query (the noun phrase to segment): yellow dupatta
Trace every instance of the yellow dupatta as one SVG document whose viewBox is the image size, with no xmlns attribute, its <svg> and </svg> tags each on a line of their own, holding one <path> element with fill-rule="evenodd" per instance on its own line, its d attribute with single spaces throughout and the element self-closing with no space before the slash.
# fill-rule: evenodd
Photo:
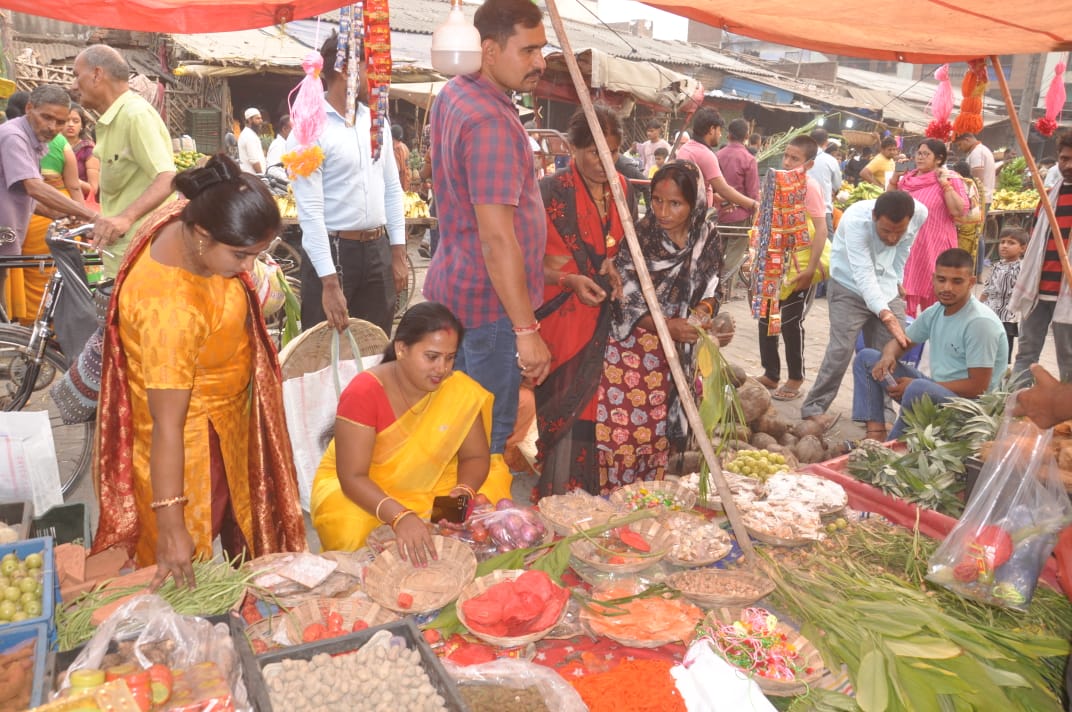
<svg viewBox="0 0 1072 712">
<path fill-rule="evenodd" d="M 446 496 L 457 483 L 457 454 L 478 415 L 482 417 L 485 434 L 490 440 L 493 396 L 466 374 L 455 371 L 436 391 L 425 396 L 387 428 L 376 435 L 368 476 L 388 495 L 426 520 L 430 517 L 433 499 L 438 496 Z M 363 546 L 367 537 L 381 522 L 354 502 L 342 491 L 336 468 L 335 439 L 330 442 L 314 478 L 310 505 L 312 520 L 324 550 L 353 551 Z M 510 473 L 500 456 L 493 456 L 488 477 L 480 490 L 493 501 L 510 496 Z"/>
</svg>

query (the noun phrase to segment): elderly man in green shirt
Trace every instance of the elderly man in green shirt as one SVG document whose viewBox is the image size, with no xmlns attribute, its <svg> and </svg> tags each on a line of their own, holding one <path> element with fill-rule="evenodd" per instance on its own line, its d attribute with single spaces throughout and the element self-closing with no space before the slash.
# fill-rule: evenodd
<svg viewBox="0 0 1072 712">
<path fill-rule="evenodd" d="M 93 45 L 82 51 L 75 59 L 73 88 L 79 93 L 82 105 L 98 112 L 100 116 L 96 124 L 97 143 L 93 153 L 101 162 L 100 189 L 101 218 L 95 224 L 94 237 L 97 245 L 108 248 L 111 255 L 104 254 L 104 276 L 114 277 L 132 238 L 144 218 L 173 195 L 172 182 L 175 171 L 170 135 L 164 123 L 153 106 L 128 88 L 129 67 L 118 51 L 105 45 Z"/>
</svg>

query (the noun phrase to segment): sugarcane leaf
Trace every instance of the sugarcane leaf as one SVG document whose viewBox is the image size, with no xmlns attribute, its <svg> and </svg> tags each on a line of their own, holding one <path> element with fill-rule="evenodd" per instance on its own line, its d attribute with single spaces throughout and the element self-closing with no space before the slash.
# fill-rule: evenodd
<svg viewBox="0 0 1072 712">
<path fill-rule="evenodd" d="M 891 676 L 893 680 L 899 703 L 906 709 L 912 712 L 940 712 L 936 691 L 926 684 L 924 676 L 918 672 L 913 673 L 901 660 L 897 660 L 891 667 Z"/>
<path fill-rule="evenodd" d="M 864 712 L 885 712 L 889 704 L 889 691 L 884 656 L 867 640 L 865 644 L 871 646 L 862 655 L 856 681 L 857 703 Z"/>
<path fill-rule="evenodd" d="M 860 620 L 860 625 L 874 632 L 887 636 L 895 638 L 904 638 L 920 632 L 923 628 L 922 624 L 886 616 L 880 619 L 878 617 Z"/>
<path fill-rule="evenodd" d="M 984 664 L 980 664 L 980 666 L 986 674 L 989 679 L 996 684 L 1003 687 L 1029 687 L 1031 686 L 1022 675 L 1007 670 L 1003 670 Z"/>
<path fill-rule="evenodd" d="M 555 544 L 550 551 L 541 556 L 532 563 L 530 569 L 544 571 L 557 583 L 561 583 L 562 577 L 568 567 L 571 551 L 565 538 Z"/>
<path fill-rule="evenodd" d="M 960 647 L 946 640 L 940 638 L 928 636 L 916 636 L 910 639 L 902 640 L 893 639 L 884 641 L 888 649 L 898 656 L 928 659 L 947 659 L 960 655 L 963 651 Z"/>
</svg>

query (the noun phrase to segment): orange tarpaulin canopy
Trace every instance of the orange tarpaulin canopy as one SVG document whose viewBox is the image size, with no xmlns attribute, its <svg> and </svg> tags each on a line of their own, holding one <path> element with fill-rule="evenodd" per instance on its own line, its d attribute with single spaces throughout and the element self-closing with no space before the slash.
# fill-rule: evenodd
<svg viewBox="0 0 1072 712">
<path fill-rule="evenodd" d="M 751 0 L 742 3 L 723 0 L 643 0 L 645 4 L 736 34 L 825 53 L 921 64 L 969 59 L 992 54 L 1026 54 L 1072 50 L 1072 3 L 1049 0 L 975 0 L 969 1 L 905 0 L 893 4 L 871 5 L 846 3 L 842 0 L 813 0 L 799 4 L 781 0 Z"/>
</svg>

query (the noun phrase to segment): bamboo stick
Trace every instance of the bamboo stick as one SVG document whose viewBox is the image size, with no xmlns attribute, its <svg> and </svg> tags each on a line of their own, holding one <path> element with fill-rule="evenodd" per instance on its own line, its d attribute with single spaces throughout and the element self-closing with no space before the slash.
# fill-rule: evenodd
<svg viewBox="0 0 1072 712">
<path fill-rule="evenodd" d="M 692 386 L 682 367 L 654 288 L 626 201 L 625 195 L 618 181 L 610 179 L 609 184 L 624 229 L 626 243 L 632 254 L 643 294 L 648 305 L 686 416 L 706 461 L 739 545 L 749 564 L 756 565 L 756 556 L 748 534 L 742 522 L 731 492 L 723 475 L 721 465 L 703 425 L 694 397 Z M 596 117 L 592 100 L 567 37 L 555 0 L 547 0 L 548 12 L 577 94 L 593 135 L 602 164 L 608 176 L 617 175 L 608 145 Z M 698 186 L 697 200 L 704 199 L 703 186 Z"/>
<path fill-rule="evenodd" d="M 1069 255 L 1057 221 L 1054 209 L 1044 185 L 1043 177 L 1039 172 L 1019 122 L 1014 103 L 997 55 L 991 55 L 990 60 L 997 76 L 1009 114 L 1010 122 L 1014 130 L 1018 144 L 1024 157 L 1040 199 L 1040 206 L 1044 211 L 1048 220 L 1051 232 L 1054 237 L 1065 280 L 1072 288 L 1072 264 L 1070 264 Z"/>
</svg>

